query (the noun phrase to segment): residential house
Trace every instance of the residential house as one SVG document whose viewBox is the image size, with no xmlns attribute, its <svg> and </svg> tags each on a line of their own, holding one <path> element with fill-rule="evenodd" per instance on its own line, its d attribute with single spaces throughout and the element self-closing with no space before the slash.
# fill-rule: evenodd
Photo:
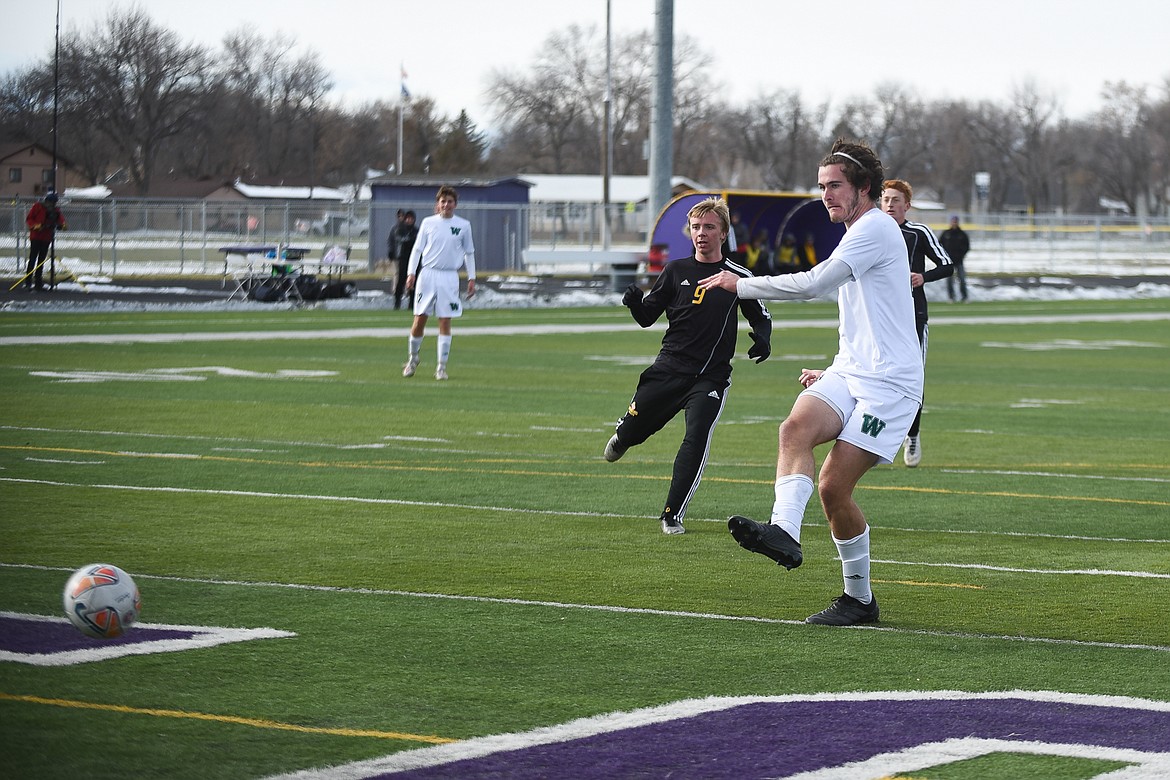
<svg viewBox="0 0 1170 780">
<path fill-rule="evenodd" d="M 29 199 L 38 199 L 52 188 L 53 176 L 53 155 L 51 150 L 35 143 L 0 144 L 0 198 L 7 200 L 16 198 Z M 62 192 L 68 187 L 84 186 L 89 183 L 81 172 L 71 167 L 67 160 L 58 155 L 57 162 L 57 191 Z"/>
</svg>

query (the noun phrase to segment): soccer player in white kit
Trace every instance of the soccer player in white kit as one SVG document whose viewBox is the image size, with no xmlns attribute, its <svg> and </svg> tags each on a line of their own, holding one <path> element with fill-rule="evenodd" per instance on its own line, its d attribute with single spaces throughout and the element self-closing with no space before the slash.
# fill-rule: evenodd
<svg viewBox="0 0 1170 780">
<path fill-rule="evenodd" d="M 831 221 L 844 224 L 847 232 L 829 258 L 806 272 L 768 277 L 743 278 L 725 271 L 699 282 L 704 288 L 719 287 L 734 291 L 741 299 L 808 300 L 837 290 L 839 311 L 839 350 L 828 370 L 803 369 L 798 380 L 805 388 L 780 427 L 775 496 L 770 523 L 764 524 L 736 514 L 728 519 L 729 530 L 740 545 L 792 570 L 801 564 L 800 532 L 804 512 L 814 488 L 815 446 L 835 442 L 820 469 L 818 491 L 842 565 L 844 592 L 826 609 L 807 618 L 805 622 L 829 625 L 849 625 L 878 622 L 879 608 L 870 584 L 870 529 L 852 494 L 857 483 L 874 464 L 892 463 L 922 402 L 923 365 L 916 333 L 906 246 L 896 221 L 876 207 L 884 183 L 881 163 L 866 145 L 838 140 L 818 168 L 818 184 Z"/>
<path fill-rule="evenodd" d="M 412 377 L 416 372 L 426 324 L 430 315 L 435 314 L 439 321 L 435 380 L 448 379 L 446 368 L 451 346 L 451 319 L 461 316 L 463 307 L 459 295 L 460 288 L 459 269 L 465 267 L 467 275 L 467 298 L 474 296 L 476 271 L 471 225 L 469 221 L 454 214 L 458 197 L 455 188 L 442 185 L 436 194 L 436 214 L 424 218 L 420 224 L 417 239 L 409 259 L 405 284 L 407 291 L 419 287 L 415 293 L 414 318 L 410 332 L 408 360 L 403 369 L 403 377 Z"/>
</svg>

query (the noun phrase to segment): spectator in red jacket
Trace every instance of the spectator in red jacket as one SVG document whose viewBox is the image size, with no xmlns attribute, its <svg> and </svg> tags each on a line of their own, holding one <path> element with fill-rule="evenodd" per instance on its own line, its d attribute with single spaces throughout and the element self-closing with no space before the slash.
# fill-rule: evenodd
<svg viewBox="0 0 1170 780">
<path fill-rule="evenodd" d="M 57 206 L 58 197 L 55 192 L 48 192 L 42 201 L 33 204 L 26 217 L 26 223 L 30 232 L 30 251 L 25 279 L 25 288 L 31 287 L 29 276 L 35 276 L 35 286 L 37 290 L 44 290 L 43 267 L 56 231 L 65 229 L 66 225 L 64 218 Z"/>
</svg>

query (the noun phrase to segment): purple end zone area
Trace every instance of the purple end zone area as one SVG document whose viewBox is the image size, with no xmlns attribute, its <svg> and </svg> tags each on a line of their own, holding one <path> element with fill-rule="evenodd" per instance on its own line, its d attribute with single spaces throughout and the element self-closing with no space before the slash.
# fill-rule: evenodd
<svg viewBox="0 0 1170 780">
<path fill-rule="evenodd" d="M 134 656 L 180 652 L 232 643 L 268 639 L 295 637 L 295 633 L 277 629 L 261 627 L 253 628 L 137 623 L 121 637 L 107 640 L 88 637 L 74 627 L 65 617 L 9 612 L 0 612 L 0 663 L 17 663 L 46 667 L 93 663 Z"/>
<path fill-rule="evenodd" d="M 25 654 L 47 653 L 91 649 L 97 647 L 107 648 L 162 640 L 187 639 L 196 636 L 197 632 L 134 625 L 123 636 L 113 639 L 97 639 L 86 636 L 68 622 L 29 619 L 9 616 L 0 616 L 0 650 Z"/>
<path fill-rule="evenodd" d="M 740 780 L 772 778 L 836 766 L 947 739 L 975 738 L 1087 745 L 1155 752 L 1170 750 L 1170 713 L 1012 698 L 992 699 L 769 702 L 745 704 L 734 708 L 558 743 L 510 751 L 382 776 L 415 780 L 458 777 L 462 780 L 515 779 L 649 777 Z"/>
</svg>

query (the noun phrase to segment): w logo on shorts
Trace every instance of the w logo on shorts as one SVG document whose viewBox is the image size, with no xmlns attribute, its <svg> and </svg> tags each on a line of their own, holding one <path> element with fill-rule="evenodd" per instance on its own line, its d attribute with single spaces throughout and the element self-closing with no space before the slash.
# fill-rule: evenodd
<svg viewBox="0 0 1170 780">
<path fill-rule="evenodd" d="M 862 432 L 869 435 L 874 438 L 878 437 L 886 425 L 886 422 L 868 414 L 864 414 L 861 428 Z"/>
</svg>

